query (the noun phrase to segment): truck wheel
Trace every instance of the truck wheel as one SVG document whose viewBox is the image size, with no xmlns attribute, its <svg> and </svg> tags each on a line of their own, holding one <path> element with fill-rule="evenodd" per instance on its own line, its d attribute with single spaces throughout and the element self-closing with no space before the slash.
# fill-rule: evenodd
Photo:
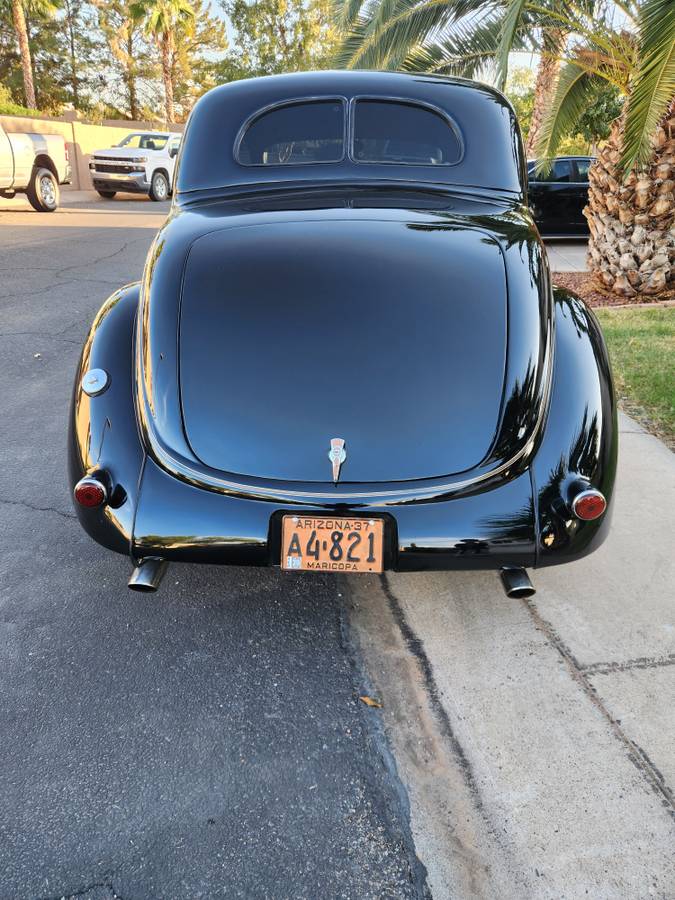
<svg viewBox="0 0 675 900">
<path fill-rule="evenodd" d="M 102 198 L 107 199 L 113 199 L 116 195 L 116 191 L 97 190 L 97 192 Z"/>
<path fill-rule="evenodd" d="M 170 187 L 167 176 L 163 172 L 159 171 L 153 174 L 149 194 L 150 199 L 154 201 L 165 201 L 168 199 Z"/>
<path fill-rule="evenodd" d="M 59 188 L 57 180 L 50 170 L 45 168 L 37 168 L 32 174 L 30 183 L 26 190 L 27 197 L 31 205 L 36 211 L 43 212 L 51 212 L 57 209 L 59 201 Z"/>
</svg>

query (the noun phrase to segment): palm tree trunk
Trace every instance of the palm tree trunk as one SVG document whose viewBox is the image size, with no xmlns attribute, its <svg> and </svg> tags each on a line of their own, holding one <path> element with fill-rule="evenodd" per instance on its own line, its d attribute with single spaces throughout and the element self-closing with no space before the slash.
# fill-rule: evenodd
<svg viewBox="0 0 675 900">
<path fill-rule="evenodd" d="M 66 16 L 66 23 L 68 34 L 70 79 L 71 83 L 72 99 L 73 105 L 75 109 L 79 109 L 80 105 L 79 88 L 79 80 L 75 39 L 75 24 L 76 12 L 72 7 L 70 0 L 66 0 L 65 4 Z"/>
<path fill-rule="evenodd" d="M 167 125 L 174 123 L 173 75 L 172 70 L 173 32 L 167 29 L 162 35 L 161 41 L 162 57 L 162 66 L 165 95 L 165 112 Z"/>
<path fill-rule="evenodd" d="M 22 0 L 12 0 L 13 23 L 16 36 L 19 45 L 23 74 L 24 89 L 26 105 L 28 108 L 36 109 L 36 102 L 32 69 L 32 63 L 25 17 Z"/>
<path fill-rule="evenodd" d="M 551 102 L 556 86 L 561 63 L 561 55 L 567 39 L 567 33 L 561 29 L 550 29 L 546 35 L 538 67 L 534 93 L 533 110 L 526 145 L 526 154 L 529 159 L 534 156 L 536 143 Z"/>
<path fill-rule="evenodd" d="M 135 70 L 135 63 L 133 39 L 133 26 L 129 22 L 127 26 L 126 49 L 126 65 L 125 76 L 127 91 L 128 103 L 132 121 L 139 121 L 139 116 Z"/>
<path fill-rule="evenodd" d="M 612 292 L 627 297 L 658 294 L 675 282 L 675 100 L 653 136 L 654 153 L 650 166 L 642 171 L 632 171 L 623 184 L 618 166 L 621 154 L 624 121 L 622 116 L 616 120 L 606 144 L 600 149 L 597 160 L 589 171 L 589 202 L 584 211 L 591 233 L 588 258 L 590 268 Z"/>
</svg>

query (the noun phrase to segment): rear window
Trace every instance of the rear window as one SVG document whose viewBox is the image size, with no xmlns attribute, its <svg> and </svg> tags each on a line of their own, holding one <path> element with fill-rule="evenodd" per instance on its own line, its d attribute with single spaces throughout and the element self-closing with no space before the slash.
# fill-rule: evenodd
<svg viewBox="0 0 675 900">
<path fill-rule="evenodd" d="M 453 165 L 461 160 L 463 150 L 460 136 L 449 119 L 439 112 L 416 104 L 384 100 L 358 100 L 355 105 L 353 133 L 353 155 L 356 162 L 408 164 L 413 165 Z"/>
<path fill-rule="evenodd" d="M 293 103 L 277 107 L 258 116 L 246 129 L 239 143 L 235 156 L 241 165 L 264 166 L 294 165 L 337 162 L 344 158 L 345 108 L 341 100 L 321 100 Z"/>
</svg>

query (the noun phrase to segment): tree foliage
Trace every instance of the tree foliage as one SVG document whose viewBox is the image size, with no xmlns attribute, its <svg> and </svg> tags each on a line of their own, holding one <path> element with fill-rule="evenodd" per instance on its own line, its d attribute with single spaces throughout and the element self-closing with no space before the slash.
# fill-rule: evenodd
<svg viewBox="0 0 675 900">
<path fill-rule="evenodd" d="M 675 95 L 675 0 L 333 0 L 335 18 L 344 32 L 336 58 L 340 64 L 353 68 L 379 68 L 491 77 L 503 87 L 511 51 L 524 48 L 549 53 L 547 37 L 555 33 L 567 36 L 559 48 L 561 67 L 554 98 L 543 125 L 537 129 L 537 155 L 550 157 L 565 137 L 576 132 L 584 115 L 606 83 L 626 98 L 626 119 L 621 169 L 626 175 L 634 164 L 645 165 L 651 156 L 653 133 Z"/>
<path fill-rule="evenodd" d="M 233 32 L 232 49 L 216 69 L 222 80 L 235 80 L 248 77 L 327 67 L 337 41 L 337 31 L 330 18 L 329 0 L 222 0 L 221 7 L 230 20 Z"/>
<path fill-rule="evenodd" d="M 98 19 L 98 25 L 107 49 L 107 66 L 108 74 L 106 94 L 109 103 L 123 115 L 135 120 L 153 117 L 149 111 L 156 102 L 156 86 L 154 82 L 157 76 L 156 50 L 149 43 L 144 32 L 141 20 L 133 11 L 134 0 L 94 0 Z"/>
</svg>

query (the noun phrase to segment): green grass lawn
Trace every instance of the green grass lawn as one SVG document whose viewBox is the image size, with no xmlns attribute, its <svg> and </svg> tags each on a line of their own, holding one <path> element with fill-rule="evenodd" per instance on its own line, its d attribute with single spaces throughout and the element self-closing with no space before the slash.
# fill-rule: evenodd
<svg viewBox="0 0 675 900">
<path fill-rule="evenodd" d="M 630 307 L 620 309 L 602 308 L 594 310 L 601 324 L 609 347 L 618 397 L 626 411 L 635 416 L 663 438 L 675 449 L 675 308 L 648 308 Z"/>
</svg>

